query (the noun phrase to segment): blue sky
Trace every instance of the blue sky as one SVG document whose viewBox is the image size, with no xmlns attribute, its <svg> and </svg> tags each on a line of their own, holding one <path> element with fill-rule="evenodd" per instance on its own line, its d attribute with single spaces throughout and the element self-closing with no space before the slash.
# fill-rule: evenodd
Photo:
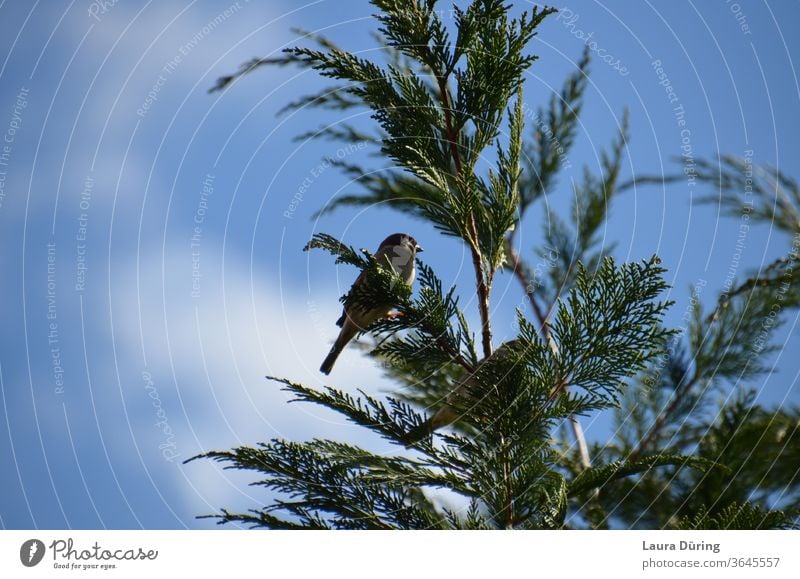
<svg viewBox="0 0 800 579">
<path fill-rule="evenodd" d="M 470 264 L 462 246 L 418 222 L 378 207 L 344 210 L 314 221 L 311 215 L 329 200 L 357 189 L 337 171 L 319 166 L 324 157 L 340 155 L 354 161 L 366 161 L 366 151 L 339 151 L 339 144 L 292 141 L 296 134 L 343 119 L 313 111 L 275 116 L 291 99 L 329 84 L 312 73 L 288 69 L 262 69 L 223 93 L 207 93 L 215 80 L 254 56 L 270 55 L 297 42 L 296 27 L 323 32 L 347 48 L 371 55 L 372 8 L 365 2 L 165 2 L 6 2 L 0 5 L 0 172 L 0 290 L 0 489 L 0 528 L 209 528 L 214 523 L 194 518 L 225 506 L 241 511 L 261 504 L 261 491 L 245 486 L 252 479 L 205 462 L 181 463 L 195 453 L 277 437 L 343 437 L 377 450 L 388 448 L 329 413 L 312 407 L 286 404 L 286 395 L 262 376 L 279 374 L 310 385 L 324 384 L 317 369 L 335 334 L 339 295 L 349 287 L 355 273 L 320 254 L 299 251 L 315 232 L 328 232 L 354 245 L 373 249 L 388 232 L 409 231 L 426 247 L 425 258 L 448 283 L 457 283 L 472 319 L 476 319 Z M 600 150 L 612 140 L 625 106 L 630 109 L 631 133 L 623 177 L 680 170 L 674 160 L 688 136 L 694 156 L 751 152 L 754 163 L 774 163 L 796 177 L 800 143 L 796 120 L 800 94 L 794 61 L 800 53 L 800 43 L 790 26 L 800 15 L 797 3 L 752 1 L 604 3 L 574 0 L 544 22 L 531 50 L 539 55 L 524 88 L 528 106 L 543 104 L 574 67 L 589 34 L 596 52 L 580 132 L 567 169 L 546 199 L 558 210 L 568 208 L 570 180 L 580 178 L 583 164 L 597 170 Z M 689 286 L 704 279 L 709 298 L 722 287 L 735 250 L 739 223 L 691 200 L 710 191 L 681 184 L 628 191 L 615 202 L 604 236 L 622 260 L 661 254 L 676 301 L 670 320 L 676 324 L 688 304 Z M 781 372 L 752 384 L 767 405 L 798 403 L 795 319 L 776 338 L 783 348 L 772 360 Z M 388 390 L 379 370 L 352 349 L 343 356 L 327 383 L 348 389 Z M 748 232 L 740 268 L 743 275 L 785 252 L 788 239 L 764 225 Z M 493 296 L 496 339 L 512 334 L 513 308 L 524 301 L 515 281 L 506 273 L 497 280 Z M 541 238 L 542 215 L 540 206 L 527 215 L 518 238 L 528 257 Z M 607 416 L 583 421 L 590 439 L 609 437 Z M 682 104 L 686 125 L 680 127 L 673 108 Z M 663 78 L 675 90 L 672 104 Z"/>
</svg>

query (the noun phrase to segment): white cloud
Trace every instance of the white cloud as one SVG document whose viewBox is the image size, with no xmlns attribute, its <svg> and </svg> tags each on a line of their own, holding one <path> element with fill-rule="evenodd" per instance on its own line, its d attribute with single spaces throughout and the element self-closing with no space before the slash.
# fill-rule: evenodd
<svg viewBox="0 0 800 579">
<path fill-rule="evenodd" d="M 202 249 L 201 258 L 202 275 L 198 298 L 191 297 L 191 255 L 185 246 L 170 246 L 166 252 L 165 277 L 160 280 L 161 255 L 142 255 L 140 271 L 148 277 L 137 296 L 135 273 L 132 269 L 113 285 L 111 297 L 115 320 L 117 351 L 130 353 L 137 359 L 143 334 L 148 370 L 156 384 L 182 459 L 203 451 L 224 449 L 280 436 L 297 441 L 315 437 L 353 440 L 373 448 L 385 448 L 377 438 L 367 435 L 330 411 L 309 404 L 288 404 L 288 395 L 263 377 L 268 373 L 319 388 L 325 382 L 353 392 L 357 386 L 375 393 L 390 386 L 377 367 L 351 348 L 340 359 L 329 381 L 317 371 L 338 328 L 333 324 L 340 312 L 335 290 L 329 302 L 311 308 L 295 288 L 277 287 L 273 278 L 251 273 L 246 265 L 235 259 L 226 259 L 224 277 L 217 274 L 223 261 L 216 249 Z M 151 460 L 148 465 L 165 470 L 158 478 L 171 477 L 190 512 L 201 513 L 223 506 L 251 508 L 265 499 L 264 489 L 245 487 L 254 477 L 223 470 L 205 461 L 191 463 L 178 469 L 167 461 Z M 131 416 L 135 437 L 152 441 L 164 436 L 153 429 L 153 411 L 146 410 Z"/>
</svg>

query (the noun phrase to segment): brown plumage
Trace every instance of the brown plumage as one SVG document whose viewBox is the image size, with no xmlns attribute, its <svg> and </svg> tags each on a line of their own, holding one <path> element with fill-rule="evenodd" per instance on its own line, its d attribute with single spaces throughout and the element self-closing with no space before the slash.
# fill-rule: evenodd
<svg viewBox="0 0 800 579">
<path fill-rule="evenodd" d="M 320 367 L 320 372 L 329 375 L 338 357 L 350 341 L 360 332 L 365 330 L 376 321 L 387 316 L 392 310 L 392 306 L 384 306 L 366 310 L 362 307 L 354 306 L 349 309 L 345 308 L 341 316 L 336 322 L 341 330 L 330 351 Z M 396 233 L 386 238 L 381 244 L 375 255 L 376 260 L 380 263 L 390 265 L 410 287 L 413 282 L 415 275 L 415 255 L 423 250 L 412 237 L 406 234 Z M 365 282 L 366 276 L 363 271 L 353 284 L 353 289 Z"/>
<path fill-rule="evenodd" d="M 464 408 L 474 402 L 476 392 L 487 389 L 486 385 L 479 381 L 477 376 L 486 364 L 492 364 L 504 360 L 519 350 L 523 343 L 516 339 L 503 344 L 488 358 L 481 360 L 473 372 L 457 384 L 455 388 L 446 397 L 445 402 L 430 418 L 407 433 L 405 437 L 405 444 L 409 446 L 431 435 L 438 429 L 456 422 L 462 416 L 458 408 Z"/>
</svg>

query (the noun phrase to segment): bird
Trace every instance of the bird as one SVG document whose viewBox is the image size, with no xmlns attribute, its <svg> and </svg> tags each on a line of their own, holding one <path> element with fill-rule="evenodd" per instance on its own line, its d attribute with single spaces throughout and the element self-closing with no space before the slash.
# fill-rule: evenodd
<svg viewBox="0 0 800 579">
<path fill-rule="evenodd" d="M 478 375 L 483 374 L 494 365 L 500 363 L 506 364 L 513 361 L 515 356 L 524 348 L 524 342 L 519 339 L 513 339 L 503 344 L 488 357 L 481 360 L 472 372 L 459 382 L 447 396 L 443 405 L 430 417 L 419 425 L 413 428 L 405 435 L 404 440 L 406 446 L 410 446 L 433 434 L 437 430 L 455 422 L 464 414 L 462 409 L 476 402 L 476 394 L 486 390 L 486 384 L 488 376 L 481 376 L 480 381 Z M 508 372 L 508 368 L 500 368 L 504 376 Z"/>
<path fill-rule="evenodd" d="M 338 357 L 349 342 L 360 332 L 365 330 L 376 321 L 389 315 L 393 306 L 381 306 L 369 309 L 356 305 L 344 308 L 342 315 L 336 323 L 341 329 L 329 353 L 321 365 L 320 370 L 323 374 L 329 375 Z M 412 286 L 415 276 L 415 258 L 417 253 L 421 253 L 423 249 L 412 236 L 404 233 L 395 233 L 387 237 L 380 245 L 375 255 L 375 259 L 379 264 L 391 267 L 408 286 Z M 367 281 L 366 271 L 362 271 L 351 288 L 350 293 Z"/>
</svg>

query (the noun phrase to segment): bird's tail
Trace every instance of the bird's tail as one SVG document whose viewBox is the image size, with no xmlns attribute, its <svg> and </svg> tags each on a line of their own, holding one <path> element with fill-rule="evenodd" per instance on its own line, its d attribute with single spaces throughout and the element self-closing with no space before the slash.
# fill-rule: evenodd
<svg viewBox="0 0 800 579">
<path fill-rule="evenodd" d="M 404 444 L 408 447 L 432 435 L 435 431 L 456 421 L 458 416 L 449 405 L 445 405 L 438 410 L 435 414 L 423 422 L 406 433 L 403 439 Z"/>
<path fill-rule="evenodd" d="M 413 445 L 431 435 L 435 431 L 432 418 L 430 418 L 419 425 L 411 429 L 403 438 L 403 443 L 408 447 Z"/>
<path fill-rule="evenodd" d="M 347 336 L 343 330 L 337 338 L 332 347 L 329 353 L 321 365 L 320 370 L 324 375 L 329 375 L 337 359 L 352 336 Z"/>
<path fill-rule="evenodd" d="M 325 359 L 320 367 L 320 371 L 325 375 L 329 375 L 338 357 L 343 350 L 344 344 L 339 344 L 338 340 L 333 346 Z"/>
</svg>

